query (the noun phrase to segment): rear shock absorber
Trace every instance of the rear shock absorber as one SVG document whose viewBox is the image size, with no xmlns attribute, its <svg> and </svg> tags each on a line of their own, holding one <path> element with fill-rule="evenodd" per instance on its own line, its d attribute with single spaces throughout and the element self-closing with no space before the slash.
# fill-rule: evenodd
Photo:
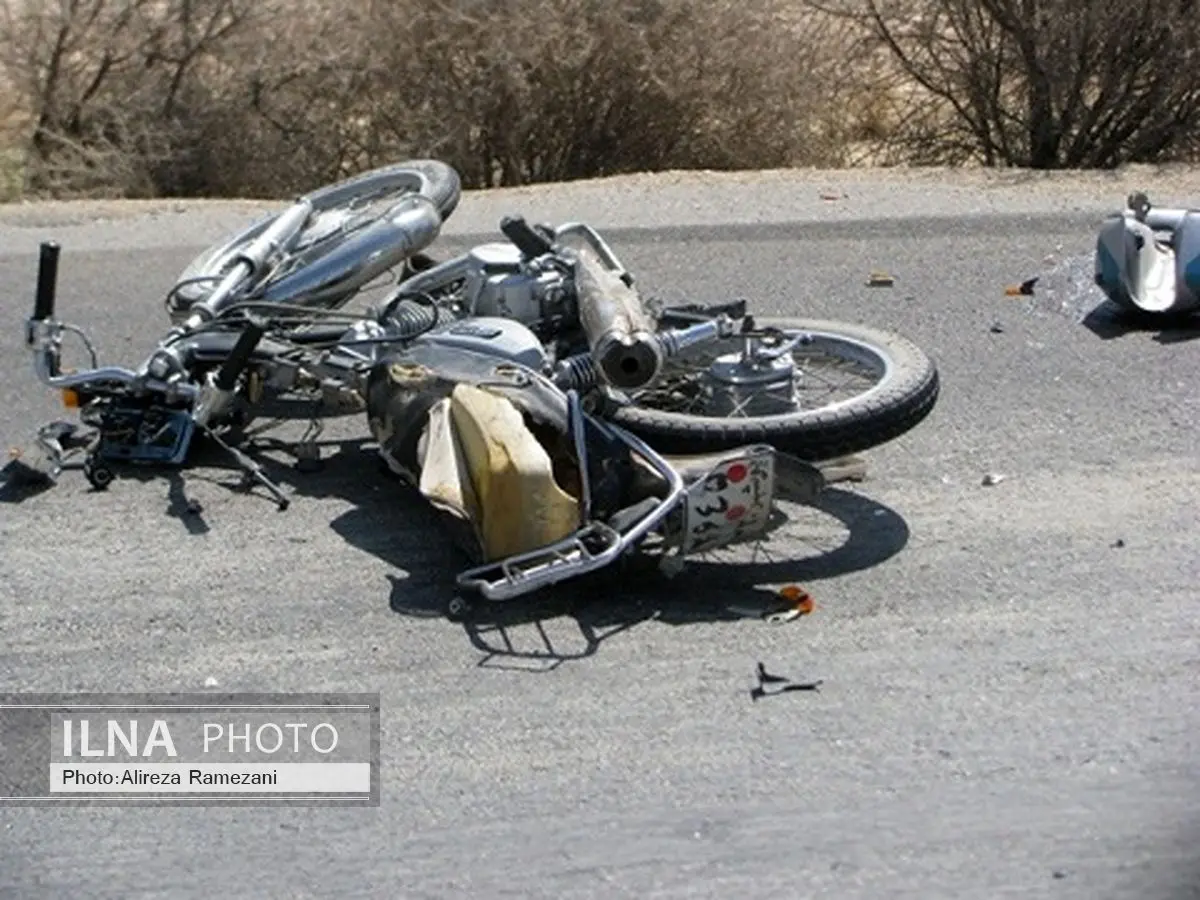
<svg viewBox="0 0 1200 900">
<path fill-rule="evenodd" d="M 599 367 L 590 353 L 586 352 L 563 358 L 557 365 L 553 379 L 556 385 L 565 390 L 586 391 L 599 383 L 601 377 Z"/>
</svg>

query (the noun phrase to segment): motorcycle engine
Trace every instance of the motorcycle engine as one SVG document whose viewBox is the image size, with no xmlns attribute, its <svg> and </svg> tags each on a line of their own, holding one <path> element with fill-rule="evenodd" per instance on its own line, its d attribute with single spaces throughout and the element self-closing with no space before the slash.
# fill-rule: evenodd
<svg viewBox="0 0 1200 900">
<path fill-rule="evenodd" d="M 468 271 L 465 287 L 466 306 L 472 316 L 507 318 L 532 326 L 571 314 L 572 295 L 567 274 L 551 264 L 538 261 L 524 261 L 518 247 L 507 243 L 494 243 L 477 246 L 468 253 Z"/>
</svg>

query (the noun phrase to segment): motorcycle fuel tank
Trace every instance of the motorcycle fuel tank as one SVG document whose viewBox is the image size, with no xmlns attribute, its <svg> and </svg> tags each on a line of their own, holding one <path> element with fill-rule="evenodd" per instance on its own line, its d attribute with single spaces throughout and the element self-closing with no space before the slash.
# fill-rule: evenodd
<svg viewBox="0 0 1200 900">
<path fill-rule="evenodd" d="M 453 324 L 445 328 L 425 334 L 419 339 L 422 343 L 483 354 L 519 364 L 539 372 L 543 371 L 548 361 L 543 345 L 530 329 L 517 321 L 495 317 L 473 317 Z"/>
</svg>

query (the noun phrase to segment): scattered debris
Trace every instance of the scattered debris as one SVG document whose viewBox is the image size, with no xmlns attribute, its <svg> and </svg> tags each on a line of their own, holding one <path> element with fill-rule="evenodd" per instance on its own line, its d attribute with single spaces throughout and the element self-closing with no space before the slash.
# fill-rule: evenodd
<svg viewBox="0 0 1200 900">
<path fill-rule="evenodd" d="M 52 485 L 56 482 L 68 458 L 76 454 L 89 443 L 89 435 L 72 422 L 54 421 L 40 427 L 34 440 L 25 446 L 9 447 L 9 462 L 0 471 L 0 481 L 8 485 L 17 486 Z"/>
<path fill-rule="evenodd" d="M 787 585 L 776 592 L 776 602 L 771 604 L 765 610 L 762 606 L 730 605 L 726 607 L 728 611 L 744 618 L 757 618 L 773 625 L 783 624 L 812 613 L 816 607 L 815 601 L 804 589 L 796 585 Z"/>
<path fill-rule="evenodd" d="M 848 194 L 844 192 L 840 192 L 831 190 L 827 190 L 820 193 L 820 198 L 825 201 L 835 201 L 848 198 Z"/>
<path fill-rule="evenodd" d="M 991 333 L 997 334 L 1004 333 L 1005 329 L 1001 322 L 994 322 L 990 327 Z"/>
<path fill-rule="evenodd" d="M 760 661 L 757 665 L 757 674 L 760 686 L 769 683 L 786 683 L 791 680 L 785 677 L 768 674 L 765 669 L 765 665 Z"/>
<path fill-rule="evenodd" d="M 894 285 L 895 281 L 894 277 L 884 272 L 871 272 L 866 283 L 869 287 L 890 287 Z"/>
<path fill-rule="evenodd" d="M 791 584 L 780 589 L 778 593 L 779 597 L 788 602 L 802 614 L 810 614 L 815 608 L 815 602 L 809 593 L 799 585 Z"/>
<path fill-rule="evenodd" d="M 851 455 L 822 461 L 814 464 L 821 472 L 826 484 L 848 481 L 861 482 L 866 480 L 868 473 L 867 462 L 862 456 Z"/>
<path fill-rule="evenodd" d="M 1007 478 L 1003 474 L 997 473 L 987 473 L 982 480 L 982 485 L 986 487 L 994 486 L 999 484 Z"/>
<path fill-rule="evenodd" d="M 1023 299 L 1029 314 L 1063 316 L 1080 323 L 1107 298 L 1096 282 L 1093 255 L 1065 256 L 1060 254 L 1057 263 L 1049 267 L 1041 274 L 1035 295 Z"/>
<path fill-rule="evenodd" d="M 806 613 L 797 608 L 784 608 L 786 609 L 770 611 L 763 614 L 762 618 L 768 623 L 774 625 L 781 625 L 792 621 L 806 614 Z"/>
<path fill-rule="evenodd" d="M 751 695 L 752 701 L 757 701 L 758 699 L 796 691 L 817 691 L 822 683 L 821 679 L 810 683 L 797 683 L 787 684 L 775 689 L 769 690 L 759 687 L 751 690 Z"/>
<path fill-rule="evenodd" d="M 10 455 L 10 460 L 0 471 L 0 484 L 15 487 L 28 487 L 36 485 L 53 484 L 53 478 L 50 472 L 45 471 L 40 467 L 28 463 L 20 450 L 15 449 Z"/>
<path fill-rule="evenodd" d="M 770 674 L 766 671 L 763 662 L 758 662 L 756 672 L 759 685 L 750 691 L 752 701 L 756 701 L 760 698 L 795 691 L 817 691 L 824 680 L 819 680 L 808 682 L 795 682 L 784 676 Z M 774 686 L 768 689 L 767 685 Z"/>
<path fill-rule="evenodd" d="M 1007 296 L 1030 296 L 1034 294 L 1034 288 L 1041 276 L 1036 276 L 1025 281 L 1018 285 L 1011 285 L 1007 287 L 1005 292 Z"/>
<path fill-rule="evenodd" d="M 1117 539 L 1114 543 L 1110 545 L 1112 548 L 1117 549 L 1123 548 L 1127 545 L 1123 539 Z"/>
<path fill-rule="evenodd" d="M 218 682 L 215 677 L 209 676 L 211 677 L 206 678 L 204 684 L 205 688 L 212 688 L 218 686 Z"/>
</svg>

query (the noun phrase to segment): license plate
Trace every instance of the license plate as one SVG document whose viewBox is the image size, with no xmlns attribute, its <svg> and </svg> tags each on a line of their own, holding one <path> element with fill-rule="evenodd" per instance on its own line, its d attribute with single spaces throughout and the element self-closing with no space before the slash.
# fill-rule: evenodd
<svg viewBox="0 0 1200 900">
<path fill-rule="evenodd" d="M 687 518 L 682 550 L 684 554 L 699 553 L 755 538 L 763 533 L 769 523 L 775 484 L 775 451 L 768 444 L 738 449 L 711 468 L 706 475 L 693 483 L 687 493 Z"/>
</svg>

